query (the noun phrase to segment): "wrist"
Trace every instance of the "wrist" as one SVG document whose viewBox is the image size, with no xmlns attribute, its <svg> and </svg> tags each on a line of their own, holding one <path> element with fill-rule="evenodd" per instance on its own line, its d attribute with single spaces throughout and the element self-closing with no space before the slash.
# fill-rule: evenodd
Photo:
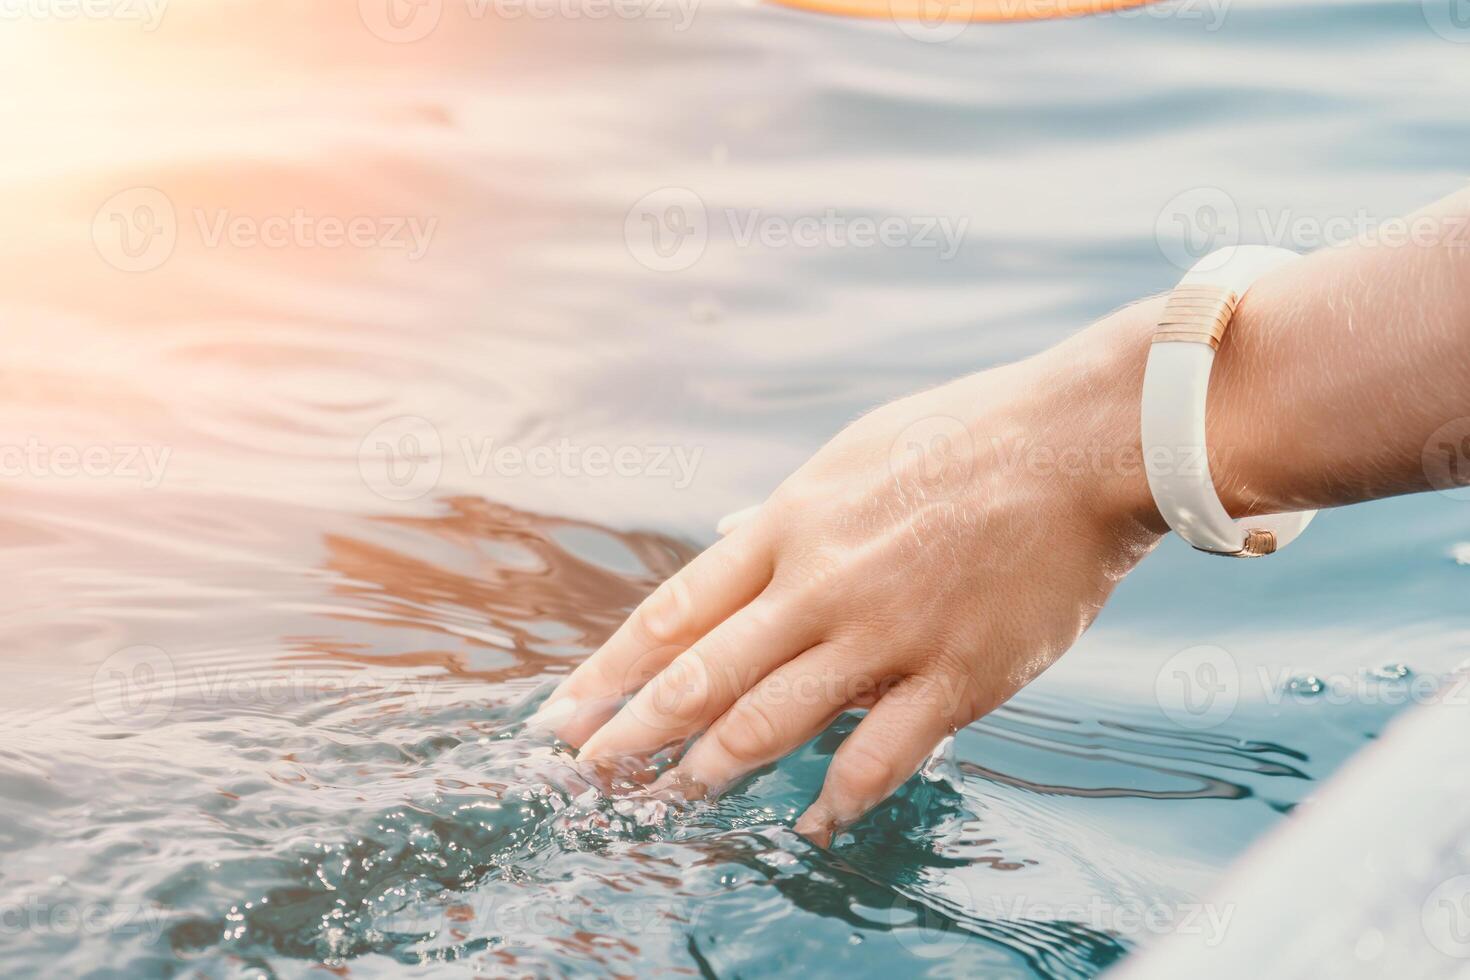
<svg viewBox="0 0 1470 980">
<path fill-rule="evenodd" d="M 1045 465 L 1032 468 L 1063 483 L 1067 496 L 1102 532 L 1153 541 L 1170 530 L 1155 502 L 1146 477 L 1140 431 L 1143 379 L 1152 340 L 1169 296 L 1161 295 L 1138 301 L 1107 316 L 1058 345 L 1021 364 L 1017 390 L 1040 400 L 1028 408 L 1032 445 L 1046 449 Z M 1274 467 L 1272 454 L 1261 450 L 1269 442 L 1252 407 L 1261 345 L 1266 341 L 1269 311 L 1281 301 L 1267 290 L 1251 291 L 1238 309 L 1218 353 L 1207 404 L 1206 450 L 1212 483 L 1227 512 L 1234 518 L 1289 511 L 1301 503 L 1276 490 L 1287 483 Z"/>
<path fill-rule="evenodd" d="M 1100 475 L 1093 489 L 1099 511 L 1121 526 L 1136 526 L 1161 535 L 1169 530 L 1156 505 L 1144 471 L 1140 429 L 1144 370 L 1168 294 L 1140 301 L 1110 315 L 1055 349 L 1059 369 L 1072 372 L 1071 387 L 1086 392 L 1073 423 L 1112 441 L 1121 464 Z M 1234 519 L 1304 509 L 1301 502 L 1282 490 L 1292 482 L 1280 468 L 1285 455 L 1267 450 L 1277 432 L 1255 408 L 1261 398 L 1259 363 L 1282 301 L 1277 291 L 1252 289 L 1238 307 L 1218 351 L 1207 396 L 1205 449 L 1211 483 L 1227 513 Z"/>
<path fill-rule="evenodd" d="M 1050 406 L 1040 414 L 1048 431 L 1047 441 L 1059 447 L 1058 453 L 1089 461 L 1070 481 L 1078 507 L 1108 533 L 1138 537 L 1151 543 L 1168 531 L 1147 483 L 1140 434 L 1141 402 L 1144 369 L 1151 339 L 1166 297 L 1152 297 L 1120 309 L 1036 358 L 1044 377 L 1039 388 L 1048 392 Z"/>
</svg>

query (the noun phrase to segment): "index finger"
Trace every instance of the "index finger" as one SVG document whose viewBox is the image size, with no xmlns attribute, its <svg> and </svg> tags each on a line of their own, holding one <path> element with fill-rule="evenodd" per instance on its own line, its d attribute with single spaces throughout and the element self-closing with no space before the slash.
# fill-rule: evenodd
<svg viewBox="0 0 1470 980">
<path fill-rule="evenodd" d="M 773 565 L 771 549 L 749 522 L 705 550 L 645 599 L 606 643 L 567 677 L 532 718 L 532 723 L 549 728 L 571 744 L 580 745 L 616 711 L 622 699 L 638 689 L 688 647 L 758 596 L 771 580 Z"/>
</svg>

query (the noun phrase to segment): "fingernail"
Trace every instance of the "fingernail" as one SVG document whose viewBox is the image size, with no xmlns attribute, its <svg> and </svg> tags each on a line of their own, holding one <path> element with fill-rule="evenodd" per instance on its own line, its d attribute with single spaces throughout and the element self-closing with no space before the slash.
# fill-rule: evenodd
<svg viewBox="0 0 1470 980">
<path fill-rule="evenodd" d="M 577 703 L 575 699 L 568 697 L 552 702 L 545 703 L 527 720 L 527 727 L 542 730 L 554 730 L 565 724 L 575 716 L 577 709 Z"/>
<path fill-rule="evenodd" d="M 815 804 L 804 812 L 795 825 L 796 832 L 820 847 L 828 846 L 836 829 L 837 820 L 824 805 Z"/>
<path fill-rule="evenodd" d="M 693 777 L 681 767 L 676 767 L 663 773 L 650 787 L 651 792 L 658 793 L 666 790 L 678 793 L 687 801 L 691 801 L 705 799 L 713 795 L 711 787 Z"/>
<path fill-rule="evenodd" d="M 578 759 L 585 761 L 593 761 L 599 757 L 598 749 L 602 740 L 600 741 L 601 729 L 595 733 L 582 744 L 577 754 Z"/>
<path fill-rule="evenodd" d="M 723 536 L 728 534 L 747 520 L 759 509 L 761 505 L 753 505 L 725 515 L 718 520 L 716 527 L 717 533 Z"/>
</svg>

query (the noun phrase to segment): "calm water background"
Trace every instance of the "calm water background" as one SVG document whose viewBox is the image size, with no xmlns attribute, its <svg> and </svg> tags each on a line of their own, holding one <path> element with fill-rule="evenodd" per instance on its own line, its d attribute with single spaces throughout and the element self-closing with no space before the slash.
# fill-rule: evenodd
<svg viewBox="0 0 1470 980">
<path fill-rule="evenodd" d="M 380 6 L 239 2 L 169 4 L 158 21 L 67 18 L 39 3 L 0 24 L 3 391 L 0 554 L 6 682 L 0 691 L 0 941 L 8 973 L 61 975 L 342 976 L 590 973 L 1091 976 L 1169 928 L 1212 928 L 1196 904 L 1225 866 L 1385 725 L 1417 679 L 1437 679 L 1470 655 L 1470 502 L 1438 494 L 1324 514 L 1302 542 L 1267 563 L 1206 562 L 1170 541 L 1131 578 L 1077 649 L 828 852 L 811 848 L 789 830 L 850 720 L 718 803 L 677 810 L 638 794 L 608 797 L 582 779 L 569 757 L 517 727 L 557 677 L 598 645 L 636 601 L 710 539 L 717 516 L 761 497 L 847 420 L 886 398 L 1037 350 L 1126 301 L 1169 287 L 1190 255 L 1234 237 L 1308 247 L 1391 217 L 1459 187 L 1466 175 L 1470 24 L 1446 6 L 1398 3 L 1193 5 L 1081 21 L 918 31 L 726 3 L 654 7 L 636 18 L 497 17 L 449 0 L 389 22 Z M 896 220 L 897 244 L 861 246 L 856 218 Z M 815 222 L 846 229 L 811 246 L 779 238 Z M 365 219 L 355 243 L 335 244 L 322 219 Z M 623 472 L 597 476 L 599 453 L 623 450 Z M 952 256 L 935 229 L 964 227 Z"/>
</svg>

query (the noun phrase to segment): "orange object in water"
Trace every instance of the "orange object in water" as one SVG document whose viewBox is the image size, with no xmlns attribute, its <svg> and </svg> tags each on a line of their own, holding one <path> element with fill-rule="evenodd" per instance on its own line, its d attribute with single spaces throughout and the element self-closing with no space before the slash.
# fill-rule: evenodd
<svg viewBox="0 0 1470 980">
<path fill-rule="evenodd" d="M 832 15 L 865 18 L 882 18 L 934 28 L 973 22 L 1001 22 L 1042 20 L 1092 15 L 1144 6 L 1158 0 L 771 0 L 779 5 Z"/>
</svg>

